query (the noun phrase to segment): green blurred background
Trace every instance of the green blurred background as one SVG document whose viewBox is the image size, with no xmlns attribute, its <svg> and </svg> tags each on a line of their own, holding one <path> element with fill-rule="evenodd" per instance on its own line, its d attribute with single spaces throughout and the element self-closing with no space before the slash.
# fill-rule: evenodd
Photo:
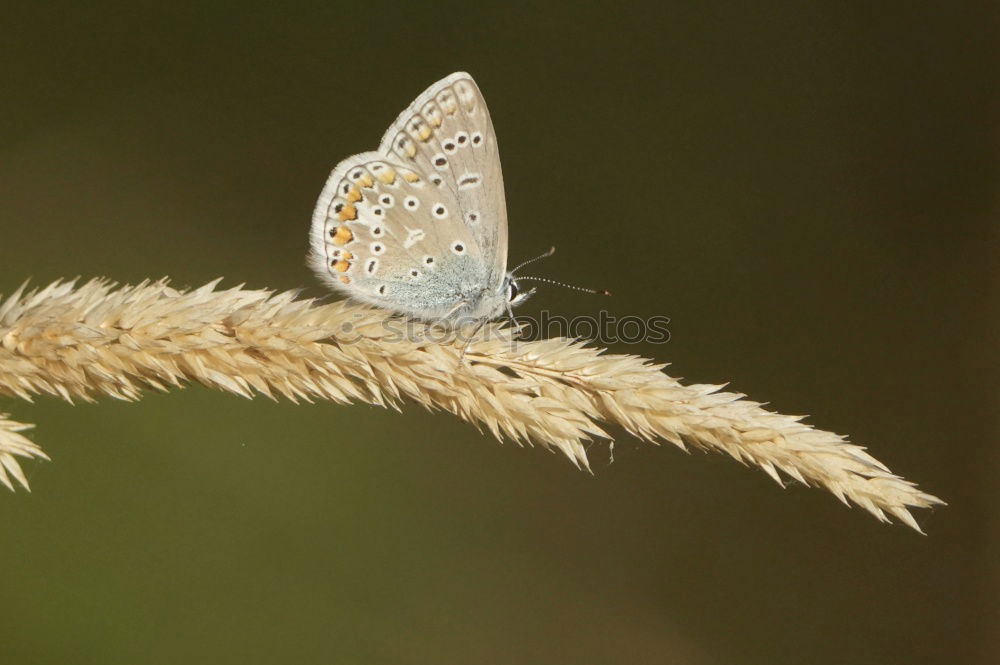
<svg viewBox="0 0 1000 665">
<path fill-rule="evenodd" d="M 547 289 L 523 310 L 672 317 L 670 343 L 614 347 L 672 362 L 671 374 L 732 387 L 865 445 L 894 470 L 948 501 L 949 507 L 917 514 L 929 537 L 878 522 L 817 489 L 779 489 L 765 475 L 718 456 L 688 455 L 621 437 L 611 466 L 604 445 L 591 448 L 595 478 L 542 450 L 499 445 L 456 419 L 412 406 L 400 414 L 368 406 L 298 405 L 245 400 L 197 387 L 127 403 L 1 402 L 54 459 L 27 465 L 34 493 L 0 494 L 0 663 L 1000 663 L 1000 501 L 996 419 L 998 174 L 997 13 L 990 3 L 594 3 L 527 5 L 442 2 L 429 3 L 213 3 L 43 4 L 6 10 L 0 56 L 0 291 L 82 274 L 130 282 L 168 275 L 178 287 L 211 280 L 323 294 L 304 264 L 310 212 L 328 172 L 341 157 L 375 147 L 388 123 L 428 84 L 457 69 L 473 73 L 491 105 L 506 174 L 513 262 L 559 246 L 538 274 L 615 291 L 611 301 Z"/>
</svg>

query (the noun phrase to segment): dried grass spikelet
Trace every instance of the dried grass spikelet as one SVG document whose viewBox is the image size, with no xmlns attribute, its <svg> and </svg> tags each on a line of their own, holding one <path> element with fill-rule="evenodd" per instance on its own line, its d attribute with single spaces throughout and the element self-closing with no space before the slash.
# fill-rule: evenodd
<svg viewBox="0 0 1000 665">
<path fill-rule="evenodd" d="M 47 455 L 35 444 L 19 432 L 32 428 L 33 425 L 15 422 L 9 419 L 7 415 L 0 413 L 0 481 L 13 492 L 14 488 L 10 475 L 27 490 L 28 484 L 16 457 L 49 459 Z"/>
<path fill-rule="evenodd" d="M 293 401 L 323 399 L 344 403 L 358 401 L 396 407 L 406 398 L 488 428 L 495 435 L 560 450 L 579 467 L 589 468 L 584 443 L 595 438 L 611 439 L 598 423 L 614 423 L 643 440 L 724 452 L 742 462 L 760 467 L 781 485 L 781 472 L 807 485 L 823 486 L 845 503 L 854 502 L 884 521 L 891 515 L 920 531 L 908 509 L 943 503 L 894 474 L 861 447 L 847 442 L 842 436 L 812 428 L 797 417 L 768 412 L 758 404 L 714 385 L 683 385 L 647 359 L 606 353 L 567 338 L 512 343 L 498 323 L 487 327 L 488 339 L 470 345 L 462 362 L 463 341 L 432 341 L 434 329 L 408 321 L 412 335 L 398 335 L 403 322 L 383 311 L 350 303 L 317 304 L 286 293 L 239 288 L 216 290 L 217 281 L 191 291 L 174 290 L 165 281 L 120 287 L 97 279 L 78 287 L 73 282 L 59 282 L 25 294 L 24 286 L 0 305 L 0 392 L 29 400 L 37 393 L 89 400 L 101 395 L 135 401 L 145 388 L 165 389 L 193 381 L 251 398 L 256 391 L 273 398 L 280 394 Z M 45 457 L 39 448 L 16 432 L 27 427 L 0 419 L 0 480 L 11 486 L 8 473 L 28 487 L 14 457 Z"/>
</svg>

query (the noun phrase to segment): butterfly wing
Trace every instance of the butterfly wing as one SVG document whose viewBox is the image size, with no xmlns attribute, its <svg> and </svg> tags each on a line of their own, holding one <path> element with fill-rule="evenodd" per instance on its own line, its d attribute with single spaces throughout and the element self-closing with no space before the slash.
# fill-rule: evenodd
<svg viewBox="0 0 1000 665">
<path fill-rule="evenodd" d="M 359 300 L 422 318 L 441 318 L 460 312 L 491 315 L 496 312 L 481 309 L 486 295 L 495 295 L 505 274 L 507 236 L 505 206 L 495 138 L 481 94 L 467 74 L 453 74 L 425 91 L 389 128 L 378 151 L 347 157 L 334 169 L 319 199 L 313 218 L 311 238 L 311 263 L 318 274 L 336 289 Z"/>
<path fill-rule="evenodd" d="M 394 155 L 400 160 L 431 176 L 432 184 L 452 191 L 463 212 L 462 217 L 490 270 L 491 281 L 497 284 L 503 279 L 506 269 L 508 231 L 504 189 L 497 139 L 485 100 L 477 85 L 468 73 L 457 72 L 437 82 L 420 95 L 396 120 L 383 137 L 379 150 L 383 154 Z"/>
<path fill-rule="evenodd" d="M 353 156 L 343 161 L 333 172 L 314 212 L 311 238 L 313 268 L 329 284 L 352 298 L 421 318 L 437 318 L 446 316 L 464 301 L 468 301 L 485 288 L 488 275 L 477 247 L 465 224 L 461 222 L 458 202 L 448 188 L 437 188 L 424 175 L 378 153 L 370 152 Z"/>
</svg>

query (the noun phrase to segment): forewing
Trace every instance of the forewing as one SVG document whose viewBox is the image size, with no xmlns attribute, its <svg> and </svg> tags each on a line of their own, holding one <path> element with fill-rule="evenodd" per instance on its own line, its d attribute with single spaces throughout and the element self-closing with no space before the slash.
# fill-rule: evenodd
<svg viewBox="0 0 1000 665">
<path fill-rule="evenodd" d="M 473 79 L 467 73 L 459 72 L 438 81 L 418 97 L 397 119 L 383 137 L 379 151 L 385 155 L 393 155 L 401 164 L 410 165 L 415 171 L 427 174 L 433 186 L 451 192 L 459 204 L 462 222 L 466 224 L 487 266 L 490 283 L 498 287 L 506 270 L 507 248 L 507 219 L 503 180 L 496 137 L 485 100 Z"/>
</svg>

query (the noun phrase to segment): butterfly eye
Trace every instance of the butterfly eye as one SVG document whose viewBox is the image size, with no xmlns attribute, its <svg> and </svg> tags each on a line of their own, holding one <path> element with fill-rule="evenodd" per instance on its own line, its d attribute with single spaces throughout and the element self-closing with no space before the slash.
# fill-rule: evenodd
<svg viewBox="0 0 1000 665">
<path fill-rule="evenodd" d="M 377 255 L 381 255 L 385 250 L 384 244 L 378 243 L 373 243 L 370 247 L 373 254 Z"/>
<path fill-rule="evenodd" d="M 376 272 L 378 265 L 378 260 L 374 258 L 368 260 L 366 264 L 365 269 L 368 274 L 373 274 Z"/>
<path fill-rule="evenodd" d="M 408 196 L 404 201 L 405 207 L 410 210 L 415 210 L 419 207 L 419 202 L 417 198 L 413 196 Z"/>
<path fill-rule="evenodd" d="M 373 207 L 372 213 L 377 216 L 381 216 L 383 213 L 383 209 L 378 207 L 374 208 Z"/>
<path fill-rule="evenodd" d="M 465 245 L 460 241 L 456 241 L 451 245 L 451 249 L 454 254 L 459 255 L 463 254 L 465 251 Z"/>
<path fill-rule="evenodd" d="M 480 219 L 478 211 L 470 211 L 465 214 L 465 221 L 469 224 L 473 224 L 478 223 L 479 219 Z"/>
<path fill-rule="evenodd" d="M 433 265 L 434 261 L 434 257 L 430 256 L 426 256 L 425 258 L 424 256 L 424 264 L 429 266 Z"/>
<path fill-rule="evenodd" d="M 415 269 L 411 269 L 409 273 L 411 278 L 418 279 L 421 275 L 420 271 L 414 268 Z"/>
<path fill-rule="evenodd" d="M 384 194 L 380 199 L 380 203 L 387 208 L 391 208 L 394 204 L 394 200 L 391 194 Z"/>
<path fill-rule="evenodd" d="M 512 280 L 508 286 L 508 301 L 512 302 L 518 297 L 519 291 L 516 282 Z"/>
<path fill-rule="evenodd" d="M 433 209 L 433 214 L 436 218 L 440 219 L 444 219 L 448 214 L 446 207 L 440 203 L 436 203 Z"/>
<path fill-rule="evenodd" d="M 380 227 L 376 227 L 372 228 L 371 233 L 373 237 L 381 237 L 383 233 L 383 229 Z"/>
<path fill-rule="evenodd" d="M 471 138 L 473 145 L 478 147 L 482 144 L 483 138 L 481 132 L 474 132 Z"/>
<path fill-rule="evenodd" d="M 433 162 L 434 166 L 441 170 L 445 169 L 447 167 L 448 161 L 444 155 L 439 153 L 433 158 Z"/>
<path fill-rule="evenodd" d="M 461 146 L 467 143 L 469 138 L 467 133 L 463 131 L 459 131 L 455 137 L 455 141 Z"/>
<path fill-rule="evenodd" d="M 453 154 L 457 148 L 457 144 L 453 141 L 449 140 L 444 143 L 442 147 L 447 154 Z"/>
</svg>

